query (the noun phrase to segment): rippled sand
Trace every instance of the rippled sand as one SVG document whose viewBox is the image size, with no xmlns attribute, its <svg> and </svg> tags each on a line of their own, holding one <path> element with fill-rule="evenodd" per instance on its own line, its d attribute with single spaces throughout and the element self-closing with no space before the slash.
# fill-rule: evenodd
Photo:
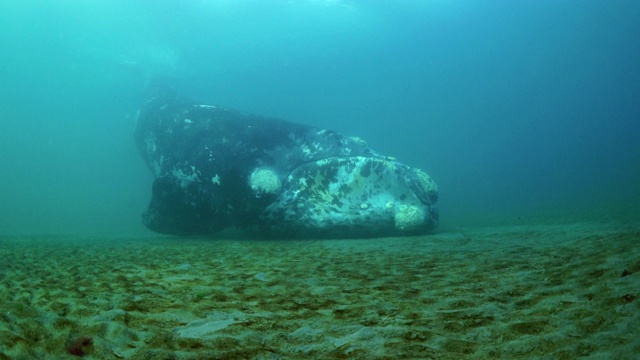
<svg viewBox="0 0 640 360">
<path fill-rule="evenodd" d="M 369 359 L 506 359 L 563 358 L 630 359 L 640 357 L 640 223 L 572 223 L 450 229 L 424 237 L 363 240 L 265 241 L 152 238 L 124 238 L 0 237 L 0 359 L 72 359 L 81 356 L 88 359 L 315 359 L 340 358 Z"/>
</svg>

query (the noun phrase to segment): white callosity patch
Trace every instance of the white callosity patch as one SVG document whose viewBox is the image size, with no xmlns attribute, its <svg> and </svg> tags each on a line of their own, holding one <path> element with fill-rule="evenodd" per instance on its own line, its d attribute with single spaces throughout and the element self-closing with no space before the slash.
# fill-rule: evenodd
<svg viewBox="0 0 640 360">
<path fill-rule="evenodd" d="M 152 172 L 155 177 L 158 177 L 161 171 L 164 160 L 164 155 L 161 154 L 158 160 L 155 159 L 156 151 L 157 151 L 156 136 L 150 135 L 145 138 L 146 151 L 149 156 L 149 164 Z"/>
<path fill-rule="evenodd" d="M 198 176 L 201 175 L 200 171 L 196 169 L 192 164 L 186 172 L 181 169 L 172 168 L 172 175 L 180 181 L 181 188 L 185 188 L 193 182 L 195 182 L 199 180 Z"/>
<path fill-rule="evenodd" d="M 157 177 L 159 176 L 162 168 L 163 163 L 165 158 L 164 155 L 161 155 L 158 161 L 152 160 L 150 160 L 151 169 L 154 176 Z"/>
<path fill-rule="evenodd" d="M 431 178 L 427 173 L 420 169 L 415 169 L 415 172 L 418 177 L 425 192 L 429 194 L 434 194 L 438 192 L 438 188 L 437 185 Z"/>
<path fill-rule="evenodd" d="M 329 192 L 339 196 L 339 191 L 344 185 L 353 186 L 355 174 L 353 170 L 349 171 L 346 166 L 344 167 L 340 167 L 337 172 L 334 179 L 329 183 L 328 188 Z M 326 165 L 328 161 L 323 160 L 316 162 L 317 165 L 320 166 Z"/>
<path fill-rule="evenodd" d="M 312 154 L 311 150 L 308 145 L 304 144 L 303 143 L 300 147 L 306 159 L 312 156 Z"/>
<path fill-rule="evenodd" d="M 410 205 L 400 204 L 402 205 L 396 205 L 394 218 L 395 222 L 396 229 L 403 231 L 409 231 L 418 228 L 424 224 L 425 216 L 425 212 L 421 207 Z"/>
<path fill-rule="evenodd" d="M 354 142 L 357 144 L 365 146 L 367 145 L 367 142 L 363 139 L 359 137 L 355 136 L 350 136 L 349 138 Z"/>
<path fill-rule="evenodd" d="M 217 174 L 214 174 L 216 175 L 211 178 L 212 183 L 219 185 L 221 184 L 221 179 L 219 175 Z"/>
<path fill-rule="evenodd" d="M 155 136 L 151 135 L 147 137 L 146 136 L 145 141 L 147 154 L 151 154 L 155 153 L 157 149 L 156 140 Z"/>
<path fill-rule="evenodd" d="M 264 194 L 275 194 L 279 192 L 282 185 L 280 181 L 276 172 L 270 169 L 264 168 L 257 168 L 251 173 L 249 180 L 249 184 L 251 188 L 255 195 L 259 197 Z"/>
</svg>

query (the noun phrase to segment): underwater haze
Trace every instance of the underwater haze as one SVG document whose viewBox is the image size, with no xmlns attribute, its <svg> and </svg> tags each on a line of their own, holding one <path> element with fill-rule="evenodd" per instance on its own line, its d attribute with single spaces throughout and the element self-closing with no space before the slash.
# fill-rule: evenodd
<svg viewBox="0 0 640 360">
<path fill-rule="evenodd" d="M 132 141 L 137 111 L 143 102 L 146 85 L 155 78 L 167 79 L 182 94 L 195 100 L 325 128 L 365 139 L 374 150 L 426 171 L 438 184 L 441 228 L 473 223 L 516 223 L 531 218 L 640 218 L 640 2 L 634 0 L 592 1 L 390 1 L 260 1 L 52 0 L 30 1 L 6 0 L 0 2 L 0 54 L 0 234 L 149 234 L 139 219 L 151 196 L 152 176 Z"/>
</svg>

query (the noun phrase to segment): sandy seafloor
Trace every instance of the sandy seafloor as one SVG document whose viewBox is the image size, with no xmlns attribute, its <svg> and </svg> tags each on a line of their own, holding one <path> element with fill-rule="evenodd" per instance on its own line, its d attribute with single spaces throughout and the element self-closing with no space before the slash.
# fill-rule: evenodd
<svg viewBox="0 0 640 360">
<path fill-rule="evenodd" d="M 318 359 L 341 358 L 366 359 L 635 359 L 640 358 L 640 222 L 569 222 L 508 226 L 480 226 L 443 229 L 429 236 L 359 240 L 252 241 L 244 240 L 157 238 L 0 237 L 0 359 L 74 359 L 69 345 L 81 336 L 92 340 L 79 350 L 86 359 Z"/>
</svg>

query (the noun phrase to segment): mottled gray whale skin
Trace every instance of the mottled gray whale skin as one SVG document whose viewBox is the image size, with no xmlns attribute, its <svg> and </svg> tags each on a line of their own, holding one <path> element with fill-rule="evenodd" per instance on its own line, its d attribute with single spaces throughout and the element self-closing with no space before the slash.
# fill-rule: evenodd
<svg viewBox="0 0 640 360">
<path fill-rule="evenodd" d="M 169 90 L 158 88 L 150 92 L 150 98 L 139 111 L 135 132 L 135 140 L 140 153 L 155 177 L 149 208 L 142 216 L 144 225 L 155 232 L 177 235 L 211 235 L 228 228 L 239 228 L 254 236 L 272 238 L 365 238 L 424 234 L 438 225 L 438 212 L 435 206 L 438 195 L 437 186 L 425 172 L 407 166 L 373 151 L 362 139 L 344 136 L 335 132 L 282 120 L 249 114 L 217 106 L 201 104 L 179 97 Z"/>
</svg>

